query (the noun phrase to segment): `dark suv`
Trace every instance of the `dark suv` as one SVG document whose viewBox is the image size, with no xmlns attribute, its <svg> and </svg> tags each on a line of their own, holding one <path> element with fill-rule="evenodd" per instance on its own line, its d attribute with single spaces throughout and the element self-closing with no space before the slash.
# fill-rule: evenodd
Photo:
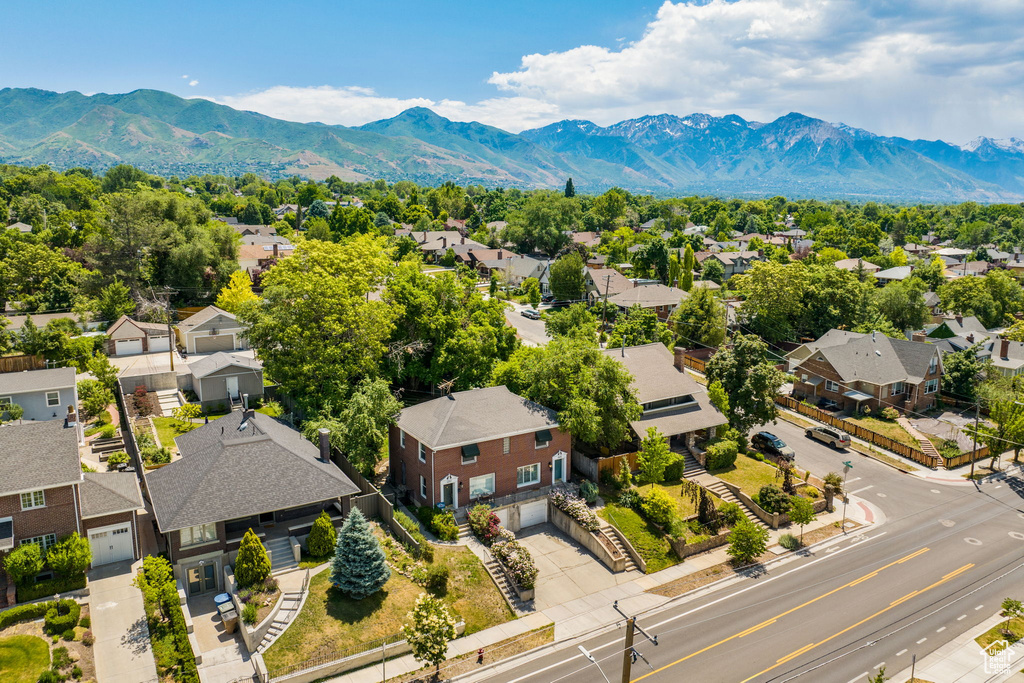
<svg viewBox="0 0 1024 683">
<path fill-rule="evenodd" d="M 777 458 L 781 458 L 792 462 L 795 458 L 795 452 L 780 439 L 772 433 L 765 431 L 760 431 L 751 438 L 751 445 L 766 455 Z"/>
</svg>

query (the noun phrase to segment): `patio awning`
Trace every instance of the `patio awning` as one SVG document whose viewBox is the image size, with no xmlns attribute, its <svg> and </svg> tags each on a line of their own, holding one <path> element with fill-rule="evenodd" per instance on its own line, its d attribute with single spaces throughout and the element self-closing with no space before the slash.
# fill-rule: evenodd
<svg viewBox="0 0 1024 683">
<path fill-rule="evenodd" d="M 480 451 L 478 445 L 474 443 L 462 446 L 462 454 L 463 458 L 474 458 L 480 455 Z"/>
<path fill-rule="evenodd" d="M 866 400 L 873 399 L 875 396 L 854 390 L 843 393 L 844 397 L 850 398 L 858 402 Z"/>
<path fill-rule="evenodd" d="M 810 385 L 816 387 L 823 383 L 824 379 L 820 377 L 811 377 L 805 380 L 801 380 L 801 383 Z"/>
<path fill-rule="evenodd" d="M 551 432 L 547 429 L 536 432 L 535 437 L 536 443 L 547 443 L 551 441 L 552 437 Z"/>
</svg>

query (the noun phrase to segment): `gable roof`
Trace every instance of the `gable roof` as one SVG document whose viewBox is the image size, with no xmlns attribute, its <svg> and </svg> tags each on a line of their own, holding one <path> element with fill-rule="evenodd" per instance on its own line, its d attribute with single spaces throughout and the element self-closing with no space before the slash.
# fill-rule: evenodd
<svg viewBox="0 0 1024 683">
<path fill-rule="evenodd" d="M 332 463 L 319 461 L 319 450 L 287 424 L 257 412 L 246 419 L 243 410 L 235 412 L 175 438 L 182 458 L 145 475 L 157 522 L 162 532 L 322 502 L 359 493 L 359 488 Z"/>
<path fill-rule="evenodd" d="M 458 392 L 403 409 L 399 415 L 397 426 L 433 450 L 445 449 L 472 443 L 478 443 L 508 436 L 559 427 L 555 411 L 512 393 L 505 385 Z"/>
<path fill-rule="evenodd" d="M 4 396 L 8 395 L 75 387 L 76 368 L 69 367 L 67 368 L 42 369 L 19 372 L 0 373 L 0 395 Z"/>
<path fill-rule="evenodd" d="M 902 381 L 918 384 L 924 379 L 932 359 L 938 351 L 933 344 L 890 338 L 880 332 L 858 337 L 852 337 L 844 344 L 821 348 L 802 362 L 798 369 L 805 363 L 816 359 L 820 355 L 827 361 L 845 382 L 864 381 L 879 385 Z"/>
<path fill-rule="evenodd" d="M 635 286 L 608 298 L 609 302 L 621 308 L 628 308 L 634 305 L 639 305 L 644 308 L 659 306 L 676 306 L 690 295 L 684 290 L 659 284 Z"/>
<path fill-rule="evenodd" d="M 136 474 L 128 472 L 97 472 L 95 473 L 83 473 L 80 487 L 82 519 L 143 509 L 144 505 Z"/>
<path fill-rule="evenodd" d="M 214 305 L 210 305 L 201 310 L 177 324 L 178 329 L 183 332 L 188 332 L 219 315 L 225 316 L 237 322 L 236 316 Z"/>
<path fill-rule="evenodd" d="M 167 325 L 162 323 L 152 323 L 136 321 L 124 315 L 110 326 L 106 331 L 106 335 L 111 335 L 115 330 L 124 325 L 132 327 L 146 335 L 156 334 L 160 335 L 167 336 L 168 332 Z"/>
<path fill-rule="evenodd" d="M 860 267 L 862 269 L 866 272 L 871 273 L 877 272 L 882 269 L 878 266 L 859 258 L 840 259 L 834 263 L 835 267 L 842 270 L 855 271 Z"/>
<path fill-rule="evenodd" d="M 818 339 L 804 344 L 789 352 L 786 356 L 788 358 L 795 357 L 802 348 L 808 354 L 823 348 L 845 344 L 852 339 L 858 339 L 867 335 L 863 333 L 858 333 L 847 330 L 841 330 L 833 328 L 827 332 Z"/>
<path fill-rule="evenodd" d="M 586 268 L 586 276 L 590 279 L 598 294 L 604 296 L 606 289 L 609 297 L 614 296 L 633 287 L 632 282 L 618 271 L 612 268 L 598 269 L 590 268 Z"/>
<path fill-rule="evenodd" d="M 874 274 L 877 280 L 903 280 L 911 276 L 912 270 L 912 266 L 898 266 L 895 267 L 879 271 Z"/>
<path fill-rule="evenodd" d="M 3 425 L 0 429 L 0 494 L 12 493 L 80 483 L 82 475 L 78 447 L 77 429 L 66 425 L 65 419 Z"/>
<path fill-rule="evenodd" d="M 235 366 L 262 371 L 262 362 L 249 357 L 231 354 L 224 352 L 218 352 L 208 356 L 204 357 L 188 365 L 189 370 L 195 378 L 200 379 L 227 367 Z"/>
</svg>

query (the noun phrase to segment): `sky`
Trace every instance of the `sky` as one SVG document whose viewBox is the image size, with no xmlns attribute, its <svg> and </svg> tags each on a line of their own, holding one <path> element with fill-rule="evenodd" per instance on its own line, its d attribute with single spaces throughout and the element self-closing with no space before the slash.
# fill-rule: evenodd
<svg viewBox="0 0 1024 683">
<path fill-rule="evenodd" d="M 1024 138 L 1024 0 L 702 0 L 658 3 L 617 0 L 517 0 L 513 2 L 394 0 L 379 3 L 325 2 L 162 2 L 3 0 L 4 34 L 23 48 L 5 50 L 0 65 L 0 86 L 115 93 L 150 88 L 214 101 L 284 119 L 354 125 L 395 115 L 412 106 L 425 106 L 453 120 L 476 120 L 515 132 L 564 119 L 585 119 L 603 125 L 647 114 L 737 114 L 751 120 L 769 121 L 792 111 L 889 135 L 964 143 L 978 136 Z"/>
</svg>

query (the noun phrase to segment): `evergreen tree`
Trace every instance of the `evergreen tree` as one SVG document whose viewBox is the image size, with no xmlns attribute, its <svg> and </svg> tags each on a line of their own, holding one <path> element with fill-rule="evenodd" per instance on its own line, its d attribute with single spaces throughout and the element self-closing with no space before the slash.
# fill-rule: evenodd
<svg viewBox="0 0 1024 683">
<path fill-rule="evenodd" d="M 337 533 L 329 517 L 326 512 L 322 512 L 318 518 L 314 522 L 307 540 L 307 548 L 311 556 L 319 557 L 323 557 L 329 554 L 334 547 L 337 541 Z"/>
<path fill-rule="evenodd" d="M 570 198 L 574 197 L 576 193 L 575 190 L 573 181 L 571 177 L 567 181 L 565 187 L 564 193 L 565 197 Z"/>
<path fill-rule="evenodd" d="M 362 513 L 357 508 L 353 508 L 345 522 L 337 539 L 331 573 L 331 583 L 340 590 L 355 599 L 360 600 L 377 592 L 390 579 L 391 571 L 387 564 L 385 555 Z"/>
<path fill-rule="evenodd" d="M 264 580 L 270 575 L 271 567 L 270 560 L 262 543 L 251 527 L 246 533 L 240 545 L 234 572 L 239 588 L 246 588 Z"/>
<path fill-rule="evenodd" d="M 692 288 L 693 282 L 693 274 L 695 262 L 695 258 L 693 249 L 691 245 L 687 244 L 685 248 L 683 257 L 682 276 L 679 287 L 685 291 L 689 292 Z"/>
</svg>

